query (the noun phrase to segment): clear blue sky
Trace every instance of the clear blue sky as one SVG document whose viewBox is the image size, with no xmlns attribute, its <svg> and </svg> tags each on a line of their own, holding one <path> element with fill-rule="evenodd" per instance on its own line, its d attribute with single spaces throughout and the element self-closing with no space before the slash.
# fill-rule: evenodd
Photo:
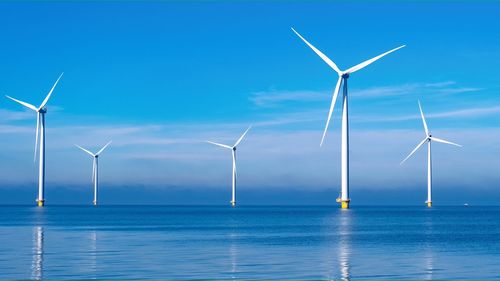
<svg viewBox="0 0 500 281">
<path fill-rule="evenodd" d="M 40 103 L 60 73 L 65 74 L 49 103 L 47 118 L 47 201 L 85 203 L 90 200 L 91 159 L 73 147 L 75 143 L 96 150 L 110 139 L 114 141 L 101 160 L 103 202 L 128 203 L 136 196 L 142 203 L 228 203 L 230 189 L 230 153 L 203 143 L 205 139 L 232 144 L 249 124 L 255 124 L 238 151 L 239 199 L 245 203 L 333 203 L 339 189 L 340 131 L 338 106 L 324 148 L 319 143 L 337 75 L 289 30 L 292 26 L 344 69 L 402 44 L 408 46 L 352 75 L 350 80 L 351 148 L 351 186 L 353 202 L 368 203 L 389 197 L 398 202 L 421 204 L 425 199 L 425 154 L 424 149 L 402 167 L 398 164 L 424 136 L 416 100 L 421 99 L 433 135 L 464 144 L 464 149 L 434 145 L 435 202 L 500 203 L 499 179 L 500 100 L 497 70 L 500 60 L 499 3 L 426 4 L 392 3 L 273 3 L 115 3 L 49 3 L 0 3 L 0 92 L 36 104 Z M 31 203 L 36 194 L 36 166 L 32 161 L 34 141 L 35 115 L 5 98 L 0 101 L 0 196 L 12 196 L 15 203 Z"/>
</svg>

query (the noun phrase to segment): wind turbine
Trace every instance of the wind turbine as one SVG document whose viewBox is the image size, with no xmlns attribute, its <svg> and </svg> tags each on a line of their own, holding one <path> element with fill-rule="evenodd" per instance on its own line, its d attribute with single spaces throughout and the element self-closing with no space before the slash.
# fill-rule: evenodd
<svg viewBox="0 0 500 281">
<path fill-rule="evenodd" d="M 232 153 L 232 164 L 233 162 L 232 169 L 232 198 L 230 202 L 233 207 L 235 206 L 236 202 L 235 198 L 236 186 L 236 149 L 239 144 L 250 129 L 251 127 L 250 125 L 247 130 L 243 133 L 233 146 L 231 146 L 214 142 L 210 141 L 205 141 L 207 142 L 224 148 L 231 149 Z"/>
<path fill-rule="evenodd" d="M 93 157 L 93 163 L 92 180 L 94 184 L 94 197 L 93 204 L 97 206 L 98 190 L 98 160 L 99 156 L 108 146 L 113 141 L 110 141 L 96 153 L 95 154 L 88 150 L 78 145 L 74 145 L 79 148 Z"/>
<path fill-rule="evenodd" d="M 445 140 L 432 136 L 428 129 L 428 127 L 421 106 L 420 101 L 418 101 L 421 116 L 424 128 L 425 134 L 425 139 L 418 144 L 415 148 L 400 164 L 402 164 L 408 159 L 423 145 L 427 142 L 428 148 L 428 175 L 427 180 L 428 184 L 427 201 L 426 200 L 427 207 L 432 207 L 432 173 L 431 150 L 431 142 L 434 141 L 438 142 L 452 145 L 462 147 L 461 145 Z"/>
<path fill-rule="evenodd" d="M 39 177 L 37 205 L 40 207 L 44 206 L 45 201 L 44 196 L 45 174 L 45 116 L 47 109 L 45 106 L 50 98 L 56 86 L 63 75 L 62 72 L 52 87 L 48 94 L 39 107 L 36 107 L 33 105 L 8 96 L 6 97 L 36 112 L 37 114 L 36 140 L 35 144 L 34 161 L 36 161 L 39 134 L 40 134 L 39 171 Z"/>
<path fill-rule="evenodd" d="M 345 209 L 349 208 L 350 199 L 349 196 L 349 142 L 348 107 L 348 94 L 347 81 L 351 74 L 367 66 L 385 56 L 406 46 L 407 45 L 403 45 L 358 64 L 344 71 L 340 70 L 336 64 L 320 51 L 311 44 L 294 29 L 291 30 L 303 41 L 324 61 L 338 74 L 338 80 L 333 95 L 326 123 L 320 144 L 322 147 L 330 121 L 335 105 L 340 89 L 341 84 L 343 84 L 343 93 L 342 118 L 341 141 L 341 194 L 340 198 L 337 198 L 337 202 L 341 202 L 341 208 Z"/>
</svg>

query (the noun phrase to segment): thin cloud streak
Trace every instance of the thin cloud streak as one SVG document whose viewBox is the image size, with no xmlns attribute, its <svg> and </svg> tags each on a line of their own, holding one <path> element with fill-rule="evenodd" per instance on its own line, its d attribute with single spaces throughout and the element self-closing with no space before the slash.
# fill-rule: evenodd
<svg viewBox="0 0 500 281">
<path fill-rule="evenodd" d="M 296 91 L 278 90 L 272 90 L 268 91 L 262 91 L 253 93 L 249 100 L 254 104 L 259 107 L 274 107 L 282 104 L 288 102 L 314 102 L 327 100 L 328 91 L 299 90 Z"/>
<path fill-rule="evenodd" d="M 2 120 L 2 122 L 26 120 L 31 119 L 33 119 L 34 113 L 33 111 L 29 110 L 19 111 L 15 111 L 4 109 L 0 109 L 0 120 Z"/>
<path fill-rule="evenodd" d="M 457 82 L 451 81 L 444 81 L 446 82 L 430 83 L 414 83 L 391 86 L 375 87 L 364 89 L 354 89 L 351 91 L 353 96 L 359 98 L 369 98 L 392 97 L 396 97 L 413 95 L 434 94 L 455 94 L 472 92 L 476 92 L 482 90 L 482 88 L 470 87 L 463 87 L 455 86 Z"/>
<path fill-rule="evenodd" d="M 434 113 L 426 114 L 425 117 L 429 119 L 449 118 L 460 117 L 465 117 L 471 118 L 478 117 L 500 113 L 500 106 L 493 106 L 489 107 L 480 107 L 465 109 L 455 110 L 438 113 Z M 375 122 L 393 122 L 413 120 L 421 118 L 419 114 L 414 114 L 412 115 L 404 115 L 391 117 L 371 116 L 360 117 L 358 116 L 353 116 L 351 119 L 356 122 L 364 123 Z"/>
<path fill-rule="evenodd" d="M 399 85 L 374 87 L 363 89 L 352 89 L 350 95 L 355 98 L 367 98 L 396 97 L 413 95 L 434 94 L 440 94 L 444 95 L 465 93 L 481 91 L 483 88 L 473 87 L 463 87 L 457 86 L 455 81 L 445 81 L 434 83 L 411 83 Z M 255 106 L 262 107 L 275 107 L 292 102 L 296 102 L 307 103 L 328 101 L 331 97 L 333 90 L 274 90 L 254 92 L 249 99 Z"/>
</svg>

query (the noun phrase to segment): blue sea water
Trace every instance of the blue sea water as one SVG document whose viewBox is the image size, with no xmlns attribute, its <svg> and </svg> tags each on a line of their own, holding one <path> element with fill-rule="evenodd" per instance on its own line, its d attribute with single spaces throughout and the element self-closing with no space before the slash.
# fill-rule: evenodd
<svg viewBox="0 0 500 281">
<path fill-rule="evenodd" d="M 411 207 L 366 207 L 354 206 L 349 210 L 341 210 L 334 206 L 312 207 L 295 206 L 281 207 L 184 207 L 162 206 L 49 206 L 42 208 L 27 206 L 2 206 L 0 210 L 0 280 L 32 279 L 38 280 L 85 279 L 226 280 L 292 280 L 500 280 L 500 207 Z"/>
</svg>

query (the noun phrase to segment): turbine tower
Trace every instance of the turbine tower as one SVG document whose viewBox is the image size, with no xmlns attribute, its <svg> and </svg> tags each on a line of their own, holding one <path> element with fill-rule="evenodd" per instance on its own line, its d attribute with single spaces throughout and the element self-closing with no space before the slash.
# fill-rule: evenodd
<svg viewBox="0 0 500 281">
<path fill-rule="evenodd" d="M 56 86 L 63 75 L 63 72 L 58 78 L 52 87 L 48 94 L 39 107 L 36 107 L 33 105 L 8 96 L 6 97 L 36 112 L 37 114 L 36 139 L 35 143 L 34 162 L 36 160 L 38 145 L 39 134 L 40 134 L 39 157 L 39 176 L 38 193 L 37 204 L 39 207 L 43 207 L 45 203 L 44 195 L 45 175 L 45 114 L 47 113 L 47 109 L 45 106 L 50 98 Z"/>
<path fill-rule="evenodd" d="M 205 141 L 207 142 L 224 148 L 231 149 L 232 153 L 232 195 L 230 203 L 234 207 L 236 203 L 235 195 L 236 189 L 236 149 L 239 144 L 250 129 L 251 127 L 250 125 L 247 130 L 243 133 L 233 146 L 231 146 L 214 142 L 210 141 Z"/>
<path fill-rule="evenodd" d="M 427 199 L 426 203 L 427 207 L 432 207 L 432 172 L 431 149 L 431 142 L 434 141 L 438 142 L 452 145 L 462 147 L 461 145 L 445 140 L 437 138 L 431 135 L 428 128 L 421 106 L 420 101 L 418 101 L 421 116 L 424 128 L 425 135 L 425 139 L 418 144 L 415 148 L 400 164 L 402 164 L 408 159 L 423 145 L 427 142 L 428 150 L 428 160 L 427 158 L 428 166 L 428 175 L 427 180 L 428 186 Z"/>
<path fill-rule="evenodd" d="M 367 66 L 385 56 L 406 46 L 407 45 L 403 45 L 372 58 L 343 71 L 339 69 L 337 65 L 325 55 L 311 44 L 294 29 L 291 30 L 303 41 L 324 61 L 338 74 L 338 80 L 333 95 L 326 123 L 320 144 L 320 146 L 323 144 L 330 121 L 340 89 L 341 84 L 343 85 L 342 110 L 341 148 L 341 194 L 340 198 L 337 198 L 337 202 L 341 202 L 341 208 L 345 209 L 349 208 L 350 199 L 349 196 L 349 132 L 348 109 L 348 92 L 347 81 L 351 74 Z"/>
<path fill-rule="evenodd" d="M 98 160 L 99 156 L 108 146 L 113 141 L 110 141 L 96 153 L 95 154 L 88 150 L 78 145 L 74 145 L 79 148 L 93 157 L 93 165 L 92 180 L 94 184 L 94 196 L 93 205 L 97 205 L 98 193 Z"/>
</svg>

